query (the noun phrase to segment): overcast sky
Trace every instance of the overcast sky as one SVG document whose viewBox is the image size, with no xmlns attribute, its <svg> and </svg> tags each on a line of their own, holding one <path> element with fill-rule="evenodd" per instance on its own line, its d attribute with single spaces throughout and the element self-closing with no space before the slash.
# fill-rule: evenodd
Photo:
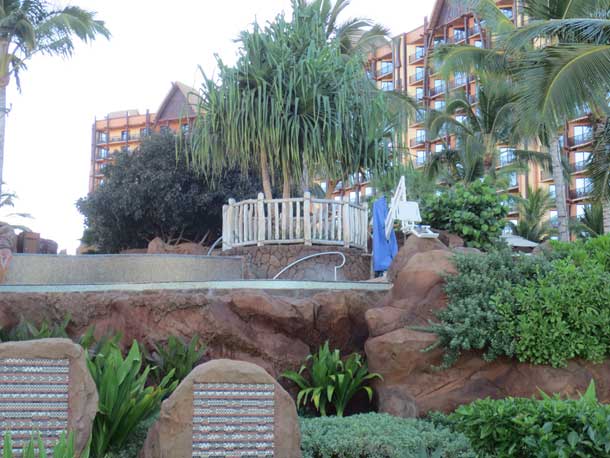
<svg viewBox="0 0 610 458">
<path fill-rule="evenodd" d="M 172 80 L 199 87 L 199 65 L 209 74 L 215 71 L 215 54 L 232 63 L 237 48 L 233 41 L 239 33 L 256 19 L 260 24 L 270 20 L 278 13 L 289 8 L 290 0 L 173 0 L 167 3 L 156 0 L 74 0 L 74 4 L 97 12 L 99 18 L 105 21 L 113 36 L 110 41 L 100 39 L 90 45 L 78 45 L 73 59 L 38 57 L 29 63 L 28 70 L 21 75 L 22 94 L 18 93 L 13 80 L 8 91 L 8 104 L 12 106 L 7 122 L 4 173 L 5 190 L 15 191 L 19 197 L 16 210 L 31 213 L 35 218 L 24 222 L 33 230 L 41 233 L 42 237 L 56 240 L 70 254 L 74 254 L 83 230 L 83 219 L 75 207 L 76 200 L 87 194 L 91 148 L 91 127 L 95 117 L 102 118 L 107 112 L 129 109 L 156 111 L 170 87 Z M 424 16 L 431 14 L 434 0 L 353 0 L 345 17 L 362 16 L 371 18 L 389 28 L 394 36 L 423 24 Z M 8 210 L 2 210 L 0 217 L 5 216 Z"/>
</svg>

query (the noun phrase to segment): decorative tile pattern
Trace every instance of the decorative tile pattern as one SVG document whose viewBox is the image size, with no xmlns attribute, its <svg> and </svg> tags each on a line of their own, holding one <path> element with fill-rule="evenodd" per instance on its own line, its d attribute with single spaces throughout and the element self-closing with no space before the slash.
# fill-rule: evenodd
<svg viewBox="0 0 610 458">
<path fill-rule="evenodd" d="M 274 457 L 274 425 L 275 407 L 274 402 L 275 386 L 270 384 L 207 383 L 209 384 L 194 384 L 192 458 L 265 458 Z"/>
<path fill-rule="evenodd" d="M 39 433 L 46 447 L 50 448 L 55 444 L 61 433 L 66 431 L 68 427 L 69 367 L 69 361 L 65 359 L 30 359 L 9 358 L 0 360 L 0 438 L 3 438 L 7 431 L 11 434 L 13 449 L 19 455 L 23 447 L 31 438 L 35 434 Z M 0 453 L 4 445 L 0 440 Z"/>
</svg>

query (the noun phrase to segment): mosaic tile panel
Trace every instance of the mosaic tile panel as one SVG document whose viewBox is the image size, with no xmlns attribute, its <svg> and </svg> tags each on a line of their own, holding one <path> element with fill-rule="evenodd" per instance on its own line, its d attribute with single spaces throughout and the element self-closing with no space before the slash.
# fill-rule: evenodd
<svg viewBox="0 0 610 458">
<path fill-rule="evenodd" d="M 29 441 L 33 434 L 40 433 L 46 447 L 52 447 L 60 436 L 68 427 L 69 365 L 69 359 L 29 359 L 7 358 L 0 360 L 0 435 L 2 439 L 7 431 L 11 434 L 14 452 L 20 454 L 23 446 Z M 0 452 L 4 446 L 0 441 Z"/>
<path fill-rule="evenodd" d="M 274 427 L 275 407 L 274 402 L 275 388 L 273 384 L 206 383 L 194 385 L 193 410 L 193 458 L 265 458 L 274 457 Z"/>
</svg>

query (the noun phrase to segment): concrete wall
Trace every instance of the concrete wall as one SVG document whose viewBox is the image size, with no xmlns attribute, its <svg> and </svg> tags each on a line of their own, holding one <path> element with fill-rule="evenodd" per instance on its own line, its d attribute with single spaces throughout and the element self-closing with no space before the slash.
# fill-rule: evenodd
<svg viewBox="0 0 610 458">
<path fill-rule="evenodd" d="M 37 255 L 15 254 L 5 278 L 4 285 L 37 285 L 139 283 L 188 282 L 196 282 L 218 280 L 238 280 L 244 277 L 243 259 L 239 257 L 220 257 L 173 255 L 94 255 L 72 256 Z"/>
</svg>

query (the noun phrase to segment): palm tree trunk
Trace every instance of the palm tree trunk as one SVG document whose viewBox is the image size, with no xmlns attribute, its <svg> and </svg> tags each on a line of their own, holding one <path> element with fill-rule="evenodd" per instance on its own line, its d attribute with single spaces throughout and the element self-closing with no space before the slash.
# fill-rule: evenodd
<svg viewBox="0 0 610 458">
<path fill-rule="evenodd" d="M 6 98 L 7 86 L 8 85 L 0 83 L 0 196 L 2 192 L 3 176 L 4 148 L 6 124 L 7 108 Z"/>
<path fill-rule="evenodd" d="M 604 234 L 610 234 L 610 199 L 606 199 L 602 204 L 602 209 L 604 217 Z"/>
<path fill-rule="evenodd" d="M 289 199 L 291 196 L 291 182 L 290 175 L 288 171 L 288 167 L 286 163 L 282 166 L 283 184 L 283 199 Z"/>
<path fill-rule="evenodd" d="M 272 193 L 272 189 L 270 177 L 268 164 L 268 160 L 265 152 L 262 152 L 260 156 L 261 178 L 262 179 L 263 191 L 266 199 L 270 200 L 273 198 Z"/>
<path fill-rule="evenodd" d="M 555 185 L 556 195 L 556 204 L 559 227 L 559 239 L 562 241 L 570 241 L 570 236 L 568 222 L 566 187 L 561 158 L 561 151 L 558 137 L 554 136 L 551 140 L 549 150 L 551 158 L 553 170 L 553 177 Z"/>
</svg>

